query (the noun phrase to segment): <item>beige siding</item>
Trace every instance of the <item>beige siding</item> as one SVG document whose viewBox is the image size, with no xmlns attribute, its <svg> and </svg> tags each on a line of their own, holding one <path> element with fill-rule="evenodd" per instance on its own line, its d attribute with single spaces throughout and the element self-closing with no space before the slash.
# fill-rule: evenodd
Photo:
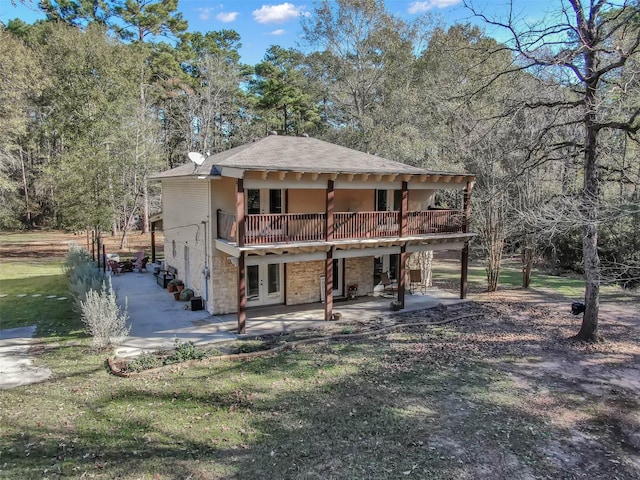
<svg viewBox="0 0 640 480">
<path fill-rule="evenodd" d="M 334 211 L 339 212 L 373 211 L 375 209 L 374 202 L 375 195 L 373 190 L 335 190 Z"/>
<path fill-rule="evenodd" d="M 317 190 L 309 189 L 305 190 L 299 189 L 290 189 L 287 193 L 288 206 L 287 204 L 288 213 L 323 213 L 326 209 L 326 190 Z"/>
<path fill-rule="evenodd" d="M 197 179 L 172 179 L 163 181 L 163 216 L 165 255 L 165 263 L 176 268 L 178 272 L 178 278 L 184 281 L 187 287 L 193 289 L 196 295 L 204 296 L 204 282 L 202 272 L 205 259 L 205 232 L 206 224 L 201 223 L 208 220 L 208 181 Z M 189 264 L 187 268 L 185 254 L 187 254 Z"/>
</svg>

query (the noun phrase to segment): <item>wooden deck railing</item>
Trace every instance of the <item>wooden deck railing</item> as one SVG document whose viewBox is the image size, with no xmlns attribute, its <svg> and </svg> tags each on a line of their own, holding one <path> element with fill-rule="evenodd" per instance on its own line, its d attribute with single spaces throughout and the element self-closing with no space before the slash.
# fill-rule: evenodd
<svg viewBox="0 0 640 480">
<path fill-rule="evenodd" d="M 322 241 L 326 239 L 326 213 L 290 213 L 288 214 L 251 214 L 245 216 L 245 245 L 261 244 Z M 391 212 L 334 212 L 334 231 L 333 238 L 338 240 L 349 239 L 380 238 L 399 236 L 400 232 L 399 224 L 400 218 L 399 211 Z M 463 214 L 458 210 L 429 210 L 425 211 L 408 212 L 406 236 L 416 236 L 443 233 L 462 233 Z M 218 238 L 236 243 L 236 218 L 234 214 L 218 211 Z"/>
<path fill-rule="evenodd" d="M 334 213 L 334 239 L 340 239 L 375 238 L 395 236 L 399 236 L 399 212 L 338 212 Z"/>
<path fill-rule="evenodd" d="M 462 212 L 458 210 L 429 210 L 425 211 L 408 212 L 407 225 L 407 230 L 406 235 L 412 236 L 419 235 L 443 233 L 461 233 L 464 219 Z"/>
</svg>

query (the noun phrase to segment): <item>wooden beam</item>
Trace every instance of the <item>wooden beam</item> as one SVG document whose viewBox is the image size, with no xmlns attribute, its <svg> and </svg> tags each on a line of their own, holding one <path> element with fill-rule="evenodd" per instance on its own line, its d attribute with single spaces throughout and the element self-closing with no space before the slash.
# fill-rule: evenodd
<svg viewBox="0 0 640 480">
<path fill-rule="evenodd" d="M 325 309 L 324 316 L 326 321 L 332 320 L 333 314 L 333 249 L 329 249 L 326 254 L 325 271 Z"/>
<path fill-rule="evenodd" d="M 350 182 L 352 182 L 354 180 L 355 174 L 347 174 L 346 176 L 346 180 Z"/>
<path fill-rule="evenodd" d="M 338 175 L 337 173 L 331 173 L 329 176 L 330 180 L 335 181 L 337 179 Z"/>
<path fill-rule="evenodd" d="M 361 175 L 361 180 L 363 181 L 367 181 L 370 175 L 369 173 L 365 173 Z"/>
<path fill-rule="evenodd" d="M 263 180 L 267 180 L 269 172 L 268 171 L 264 171 L 263 173 L 262 171 L 261 178 Z"/>
<path fill-rule="evenodd" d="M 400 175 L 396 174 L 390 174 L 389 177 L 389 181 L 395 181 L 395 179 Z"/>
<path fill-rule="evenodd" d="M 330 243 L 334 237 L 334 200 L 335 196 L 334 187 L 334 181 L 329 179 L 327 183 L 326 198 L 326 205 L 325 212 L 326 210 L 325 236 L 325 240 Z"/>
<path fill-rule="evenodd" d="M 294 177 L 296 181 L 300 181 L 302 178 L 304 173 L 302 172 L 296 172 Z"/>
<path fill-rule="evenodd" d="M 402 180 L 405 182 L 409 182 L 413 176 L 414 175 L 408 174 L 406 174 L 402 176 Z"/>
<path fill-rule="evenodd" d="M 286 177 L 287 173 L 286 171 L 281 171 L 278 173 L 278 177 L 280 181 L 284 181 Z"/>
<path fill-rule="evenodd" d="M 460 290 L 460 298 L 464 300 L 467 296 L 468 290 L 468 272 L 469 250 L 468 240 L 465 243 L 461 253 L 461 267 Z M 473 187 L 472 183 L 468 182 L 463 194 L 463 208 L 464 216 L 462 230 L 463 233 L 468 233 L 471 217 L 471 191 Z"/>
<path fill-rule="evenodd" d="M 382 179 L 384 175 L 382 174 L 375 174 L 375 181 L 380 182 Z"/>
<path fill-rule="evenodd" d="M 236 208 L 237 230 L 237 235 L 236 242 L 239 248 L 244 247 L 245 237 L 245 200 L 243 183 L 243 179 L 239 178 L 236 181 L 237 190 L 236 188 Z"/>
<path fill-rule="evenodd" d="M 238 334 L 246 334 L 246 281 L 245 258 L 244 252 L 240 252 L 240 256 L 238 257 L 237 276 L 237 305 L 238 327 Z"/>
<path fill-rule="evenodd" d="M 402 183 L 401 195 L 400 216 L 400 228 L 399 235 L 401 238 L 405 236 L 407 232 L 408 222 L 408 182 L 404 181 Z"/>
<path fill-rule="evenodd" d="M 400 262 L 400 271 L 398 277 L 398 301 L 400 304 L 400 308 L 403 309 L 405 308 L 405 288 L 406 266 L 406 257 L 407 259 L 406 250 L 406 245 L 401 245 Z"/>
<path fill-rule="evenodd" d="M 311 175 L 311 180 L 313 181 L 317 181 L 318 177 L 319 179 L 320 173 L 314 172 L 313 172 Z"/>
</svg>

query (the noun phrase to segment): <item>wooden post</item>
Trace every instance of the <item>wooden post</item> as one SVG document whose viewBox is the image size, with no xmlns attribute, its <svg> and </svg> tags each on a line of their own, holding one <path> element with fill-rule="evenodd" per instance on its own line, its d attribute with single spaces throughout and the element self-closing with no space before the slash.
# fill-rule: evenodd
<svg viewBox="0 0 640 480">
<path fill-rule="evenodd" d="M 405 266 L 406 262 L 406 246 L 404 243 L 401 247 L 398 284 L 398 301 L 400 304 L 400 308 L 403 309 L 405 308 L 405 284 L 406 270 Z"/>
<path fill-rule="evenodd" d="M 461 254 L 461 268 L 460 291 L 460 298 L 464 300 L 467 296 L 468 290 L 468 272 L 469 250 L 468 241 L 465 241 Z M 471 191 L 473 187 L 473 183 L 468 181 L 466 187 L 463 193 L 463 211 L 464 215 L 462 229 L 462 233 L 468 233 L 471 217 Z"/>
<path fill-rule="evenodd" d="M 237 179 L 236 204 L 237 233 L 237 237 L 236 241 L 239 248 L 244 247 L 245 241 L 245 203 L 243 183 L 243 179 Z"/>
<path fill-rule="evenodd" d="M 400 212 L 400 227 L 399 236 L 404 237 L 407 232 L 408 204 L 408 183 L 403 180 L 402 184 Z"/>
<path fill-rule="evenodd" d="M 91 249 L 92 261 L 95 261 L 96 258 L 95 253 L 95 241 L 96 243 L 95 236 L 95 232 L 96 231 L 92 230 L 91 235 Z"/>
<path fill-rule="evenodd" d="M 334 284 L 333 275 L 333 248 L 330 248 L 327 252 L 326 262 L 325 267 L 325 321 L 331 320 L 333 316 L 333 282 Z"/>
<path fill-rule="evenodd" d="M 325 237 L 326 241 L 331 242 L 334 236 L 334 180 L 329 180 L 327 185 L 326 208 L 326 226 Z"/>
<path fill-rule="evenodd" d="M 244 252 L 241 251 L 238 258 L 237 273 L 237 296 L 238 334 L 242 334 L 246 333 L 246 280 L 245 261 Z"/>
<path fill-rule="evenodd" d="M 102 248 L 102 255 L 103 263 L 102 265 L 103 273 L 106 273 L 106 247 L 103 243 Z"/>
<path fill-rule="evenodd" d="M 156 254 L 155 235 L 155 226 L 156 222 L 151 222 L 151 263 L 155 264 L 156 262 Z"/>
</svg>

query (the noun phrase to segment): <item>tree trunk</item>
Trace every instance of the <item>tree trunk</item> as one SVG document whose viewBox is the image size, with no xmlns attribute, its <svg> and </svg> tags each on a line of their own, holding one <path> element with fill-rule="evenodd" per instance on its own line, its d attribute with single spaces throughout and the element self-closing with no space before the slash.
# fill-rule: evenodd
<svg viewBox="0 0 640 480">
<path fill-rule="evenodd" d="M 533 249 L 530 247 L 524 244 L 522 252 L 522 287 L 527 290 L 530 286 L 531 276 L 533 261 Z M 525 239 L 525 243 L 528 241 Z"/>
<path fill-rule="evenodd" d="M 24 192 L 25 206 L 25 222 L 28 227 L 31 227 L 32 222 L 31 221 L 31 216 L 29 204 L 28 189 L 25 170 L 23 155 L 23 151 L 20 147 L 20 160 L 21 164 L 22 180 Z"/>
<path fill-rule="evenodd" d="M 582 199 L 583 231 L 583 252 L 585 287 L 585 310 L 580 331 L 574 338 L 583 341 L 596 342 L 601 340 L 598 329 L 599 298 L 600 276 L 600 262 L 597 249 L 598 243 L 597 221 L 599 210 L 599 183 L 597 173 L 597 141 L 598 129 L 596 125 L 596 100 L 597 78 L 587 83 L 585 98 L 585 146 L 584 169 L 584 187 Z M 595 61 L 595 53 L 585 55 L 587 72 L 593 72 Z"/>
</svg>

